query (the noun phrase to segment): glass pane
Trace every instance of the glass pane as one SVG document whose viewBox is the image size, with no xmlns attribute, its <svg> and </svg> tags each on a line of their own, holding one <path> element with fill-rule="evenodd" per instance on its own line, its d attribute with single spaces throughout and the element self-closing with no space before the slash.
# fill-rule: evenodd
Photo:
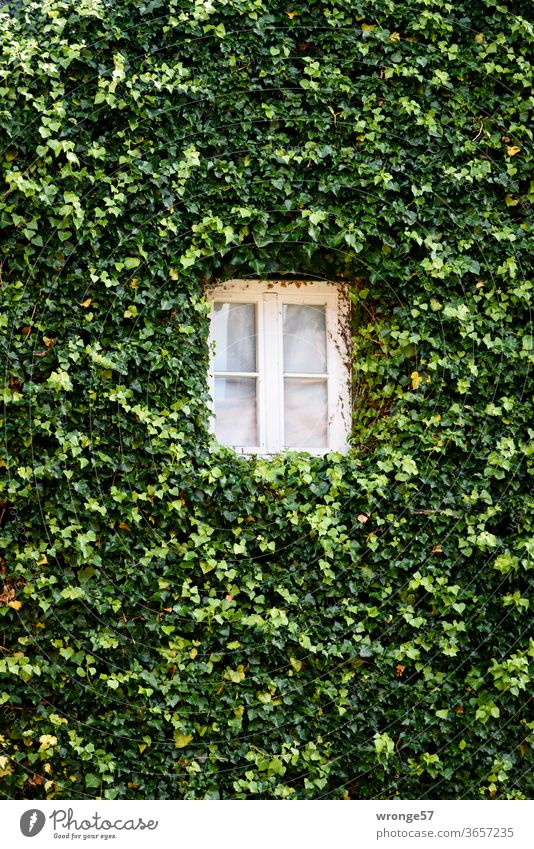
<svg viewBox="0 0 534 849">
<path fill-rule="evenodd" d="M 286 448 L 318 449 L 327 447 L 327 380 L 297 378 L 284 378 L 284 415 L 285 435 L 284 439 Z"/>
<path fill-rule="evenodd" d="M 326 327 L 325 306 L 283 304 L 283 339 L 284 373 L 326 373 Z"/>
<path fill-rule="evenodd" d="M 215 381 L 215 433 L 221 443 L 228 446 L 252 447 L 257 445 L 256 384 L 256 378 L 237 378 L 217 377 Z"/>
<path fill-rule="evenodd" d="M 214 307 L 215 365 L 215 371 L 227 371 L 256 372 L 256 329 L 255 304 L 225 303 L 215 302 Z"/>
</svg>

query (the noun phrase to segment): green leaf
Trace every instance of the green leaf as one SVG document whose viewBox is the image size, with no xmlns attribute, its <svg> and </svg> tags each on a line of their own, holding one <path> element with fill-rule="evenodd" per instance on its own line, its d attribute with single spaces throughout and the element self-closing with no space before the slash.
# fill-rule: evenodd
<svg viewBox="0 0 534 849">
<path fill-rule="evenodd" d="M 53 371 L 48 378 L 47 383 L 57 392 L 73 392 L 73 385 L 69 373 L 61 368 L 56 371 Z"/>
</svg>

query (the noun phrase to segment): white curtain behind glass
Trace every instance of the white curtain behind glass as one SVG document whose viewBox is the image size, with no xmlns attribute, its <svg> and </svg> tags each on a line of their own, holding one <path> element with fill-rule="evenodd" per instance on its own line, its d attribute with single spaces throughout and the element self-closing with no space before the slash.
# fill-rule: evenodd
<svg viewBox="0 0 534 849">
<path fill-rule="evenodd" d="M 324 306 L 283 304 L 283 357 L 284 379 L 284 443 L 287 448 L 315 449 L 327 447 L 328 390 L 327 375 L 326 314 Z"/>
<path fill-rule="evenodd" d="M 220 443 L 233 446 L 253 446 L 257 444 L 257 398 L 256 361 L 256 313 L 254 304 L 225 303 L 215 302 L 214 307 L 215 364 L 215 431 Z M 221 372 L 230 373 L 222 376 Z M 238 377 L 231 374 L 240 373 Z"/>
<path fill-rule="evenodd" d="M 324 306 L 289 304 L 283 304 L 283 335 L 284 373 L 305 373 L 324 374 L 326 370 L 326 319 Z"/>
<path fill-rule="evenodd" d="M 252 373 L 256 372 L 256 345 L 255 304 L 222 303 L 216 302 L 214 306 L 215 322 L 215 341 L 216 345 L 215 368 L 216 372 L 224 371 Z"/>
</svg>

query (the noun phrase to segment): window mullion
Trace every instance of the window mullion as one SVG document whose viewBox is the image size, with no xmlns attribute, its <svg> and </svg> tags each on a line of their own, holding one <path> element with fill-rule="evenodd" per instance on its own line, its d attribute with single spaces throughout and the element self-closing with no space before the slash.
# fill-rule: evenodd
<svg viewBox="0 0 534 849">
<path fill-rule="evenodd" d="M 266 440 L 266 450 L 267 454 L 279 452 L 281 446 L 280 421 L 280 377 L 281 373 L 279 335 L 278 306 L 278 295 L 273 292 L 266 292 L 263 296 L 264 320 L 263 348 L 264 354 L 264 408 L 262 414 L 262 418 Z"/>
<path fill-rule="evenodd" d="M 334 324 L 336 317 L 336 312 L 332 308 L 332 301 L 330 297 L 326 302 L 325 306 L 326 344 L 327 381 L 327 445 L 330 451 L 333 447 L 332 440 L 333 435 L 332 430 L 332 426 L 335 416 L 335 412 L 337 401 L 335 395 L 337 388 L 333 379 L 332 371 L 333 365 L 333 347 L 336 337 Z"/>
<path fill-rule="evenodd" d="M 282 450 L 285 446 L 285 420 L 284 397 L 284 359 L 283 336 L 283 301 L 281 296 L 277 295 L 276 325 L 277 343 L 277 354 L 276 373 L 278 389 L 278 404 L 276 409 L 278 425 L 278 450 Z"/>
<path fill-rule="evenodd" d="M 260 452 L 265 452 L 266 448 L 265 411 L 266 406 L 265 399 L 265 377 L 266 373 L 265 344 L 265 311 L 262 297 L 258 297 L 256 301 L 256 356 L 257 360 L 256 365 L 257 374 L 256 383 L 256 403 L 257 425 L 257 439 Z"/>
</svg>

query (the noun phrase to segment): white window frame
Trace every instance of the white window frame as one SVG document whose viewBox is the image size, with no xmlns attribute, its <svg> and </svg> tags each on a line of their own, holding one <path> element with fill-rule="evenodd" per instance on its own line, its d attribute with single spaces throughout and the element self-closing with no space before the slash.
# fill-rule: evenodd
<svg viewBox="0 0 534 849">
<path fill-rule="evenodd" d="M 251 303 L 256 305 L 257 371 L 257 430 L 260 444 L 253 446 L 226 446 L 241 454 L 255 454 L 270 456 L 288 451 L 302 451 L 314 455 L 322 455 L 332 452 L 347 453 L 351 422 L 350 323 L 350 304 L 346 284 L 318 282 L 306 280 L 289 281 L 234 279 L 208 287 L 206 298 L 212 304 L 210 318 L 210 360 L 209 383 L 211 398 L 211 431 L 215 433 L 214 399 L 215 377 L 214 362 L 213 311 L 215 302 Z M 315 449 L 293 447 L 289 449 L 284 447 L 284 383 L 282 337 L 282 304 L 316 305 L 325 307 L 327 341 L 327 395 L 328 401 L 327 448 Z M 302 377 L 314 377 L 304 373 Z"/>
</svg>

